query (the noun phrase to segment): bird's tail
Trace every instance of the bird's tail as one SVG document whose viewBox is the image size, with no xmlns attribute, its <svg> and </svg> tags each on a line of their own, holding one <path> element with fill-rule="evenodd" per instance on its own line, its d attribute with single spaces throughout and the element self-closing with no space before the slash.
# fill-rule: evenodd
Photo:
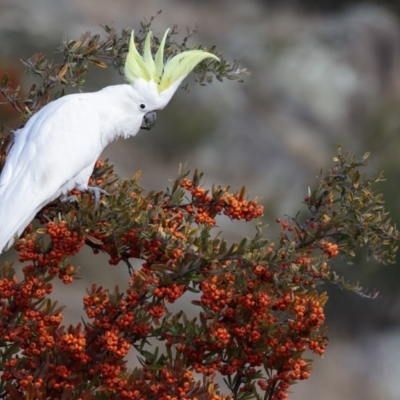
<svg viewBox="0 0 400 400">
<path fill-rule="evenodd" d="M 4 207 L 0 202 L 0 245 L 0 253 L 8 249 L 22 233 L 27 226 L 32 220 L 36 216 L 37 211 L 33 212 L 31 211 L 29 215 L 25 208 L 25 212 L 19 212 L 19 208 L 15 208 L 13 213 L 7 212 L 8 207 Z"/>
</svg>

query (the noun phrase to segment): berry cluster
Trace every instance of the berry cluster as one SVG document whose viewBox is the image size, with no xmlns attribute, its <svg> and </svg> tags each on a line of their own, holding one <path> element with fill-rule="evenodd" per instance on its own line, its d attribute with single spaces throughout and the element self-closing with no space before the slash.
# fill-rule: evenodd
<svg viewBox="0 0 400 400">
<path fill-rule="evenodd" d="M 287 390 L 295 381 L 307 379 L 310 375 L 309 363 L 298 356 L 308 349 L 318 354 L 323 354 L 326 344 L 326 339 L 318 333 L 324 321 L 323 305 L 326 298 L 320 297 L 314 292 L 298 294 L 288 291 L 282 294 L 272 289 L 271 280 L 273 273 L 269 266 L 258 264 L 250 269 L 258 277 L 252 280 L 245 269 L 236 270 L 235 275 L 231 272 L 208 276 L 198 285 L 201 291 L 200 304 L 203 310 L 202 318 L 209 321 L 207 329 L 196 334 L 190 331 L 183 335 L 167 335 L 167 346 L 174 345 L 177 351 L 182 353 L 187 363 L 191 364 L 196 372 L 205 375 L 211 375 L 217 372 L 223 375 L 239 374 L 250 386 L 251 378 L 262 365 L 264 360 L 268 360 L 267 364 L 271 372 L 272 378 L 258 381 L 259 387 L 269 393 L 273 399 L 287 398 Z M 281 323 L 281 314 L 285 315 L 286 323 Z M 241 390 L 245 391 L 247 387 L 245 382 Z"/>
<path fill-rule="evenodd" d="M 59 312 L 46 312 L 35 310 L 33 304 L 37 302 L 30 293 L 19 291 L 18 285 L 14 285 L 16 292 L 15 296 L 20 299 L 17 309 L 24 310 L 21 314 L 21 318 L 18 324 L 10 323 L 10 318 L 4 318 L 6 305 L 3 301 L 1 311 L 3 317 L 3 321 L 0 328 L 0 335 L 1 339 L 14 345 L 18 344 L 21 354 L 11 358 L 3 364 L 3 372 L 1 378 L 3 382 L 10 381 L 14 381 L 15 377 L 19 376 L 18 383 L 21 391 L 26 391 L 29 385 L 33 385 L 34 388 L 40 388 L 44 382 L 51 382 L 54 378 L 55 370 L 52 369 L 53 365 L 45 365 L 43 373 L 46 373 L 46 379 L 42 376 L 35 373 L 39 360 L 45 360 L 56 349 L 58 349 L 59 331 L 59 326 L 62 320 L 62 314 Z M 9 315 L 13 310 L 14 304 L 8 305 Z M 25 301 L 20 300 L 25 297 Z"/>
<path fill-rule="evenodd" d="M 319 244 L 324 253 L 330 258 L 337 256 L 339 253 L 339 248 L 337 244 L 324 241 L 323 239 Z"/>
<path fill-rule="evenodd" d="M 243 197 L 243 193 L 230 194 L 226 190 L 218 200 L 213 199 L 203 187 L 194 184 L 192 180 L 185 178 L 180 181 L 180 186 L 190 192 L 192 199 L 191 204 L 186 206 L 186 211 L 190 214 L 196 215 L 195 222 L 199 224 L 204 224 L 208 226 L 215 226 L 215 215 L 222 213 L 231 218 L 239 220 L 243 219 L 247 221 L 257 218 L 263 215 L 264 210 L 263 206 L 258 204 L 257 200 L 246 201 Z"/>
<path fill-rule="evenodd" d="M 29 275 L 37 267 L 47 269 L 50 275 L 56 275 L 67 284 L 73 282 L 74 268 L 70 265 L 63 265 L 64 257 L 74 255 L 80 251 L 84 244 L 84 238 L 75 231 L 70 231 L 65 221 L 61 221 L 57 224 L 51 221 L 46 224 L 46 230 L 52 242 L 45 251 L 36 243 L 34 235 L 28 235 L 16 243 L 15 247 L 18 252 L 20 262 L 32 261 L 33 263 L 24 267 L 24 271 L 25 275 Z"/>
</svg>

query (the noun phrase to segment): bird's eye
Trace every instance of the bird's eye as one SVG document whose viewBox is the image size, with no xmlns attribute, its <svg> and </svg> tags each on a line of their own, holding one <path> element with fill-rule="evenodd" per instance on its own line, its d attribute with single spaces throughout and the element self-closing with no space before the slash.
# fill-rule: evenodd
<svg viewBox="0 0 400 400">
<path fill-rule="evenodd" d="M 145 110 L 146 109 L 146 105 L 144 103 L 140 103 L 139 106 L 139 107 L 141 110 Z"/>
</svg>

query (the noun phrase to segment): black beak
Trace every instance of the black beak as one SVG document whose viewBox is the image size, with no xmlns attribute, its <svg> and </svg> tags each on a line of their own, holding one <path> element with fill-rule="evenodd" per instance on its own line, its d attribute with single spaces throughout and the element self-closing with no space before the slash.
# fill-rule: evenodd
<svg viewBox="0 0 400 400">
<path fill-rule="evenodd" d="M 154 126 L 156 119 L 156 112 L 150 112 L 146 114 L 145 114 L 142 121 L 141 128 L 142 129 L 149 130 Z"/>
</svg>

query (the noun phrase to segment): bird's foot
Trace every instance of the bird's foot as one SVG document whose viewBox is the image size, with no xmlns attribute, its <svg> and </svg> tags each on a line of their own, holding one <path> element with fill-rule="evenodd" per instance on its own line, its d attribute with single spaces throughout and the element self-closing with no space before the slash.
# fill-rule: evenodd
<svg viewBox="0 0 400 400">
<path fill-rule="evenodd" d="M 76 196 L 78 195 L 65 195 L 60 197 L 61 202 L 66 203 L 70 203 L 77 202 L 78 197 Z"/>
<path fill-rule="evenodd" d="M 60 197 L 61 202 L 68 203 L 77 202 L 78 198 L 78 195 L 82 194 L 80 193 L 82 192 L 76 189 L 74 189 L 69 192 L 69 193 L 64 195 Z"/>
<path fill-rule="evenodd" d="M 101 195 L 109 196 L 110 194 L 106 191 L 98 187 L 91 186 L 87 186 L 87 191 L 89 191 L 93 194 L 96 206 L 100 203 L 100 199 Z"/>
<path fill-rule="evenodd" d="M 109 196 L 108 192 L 98 187 L 90 186 L 88 186 L 86 190 L 87 192 L 91 192 L 93 195 L 95 201 L 95 205 L 98 206 L 100 202 L 100 199 L 101 195 Z M 61 201 L 65 203 L 70 202 L 75 202 L 78 200 L 78 196 L 75 194 L 71 194 L 69 195 L 65 195 L 61 197 Z M 79 191 L 78 194 L 80 193 Z"/>
</svg>

